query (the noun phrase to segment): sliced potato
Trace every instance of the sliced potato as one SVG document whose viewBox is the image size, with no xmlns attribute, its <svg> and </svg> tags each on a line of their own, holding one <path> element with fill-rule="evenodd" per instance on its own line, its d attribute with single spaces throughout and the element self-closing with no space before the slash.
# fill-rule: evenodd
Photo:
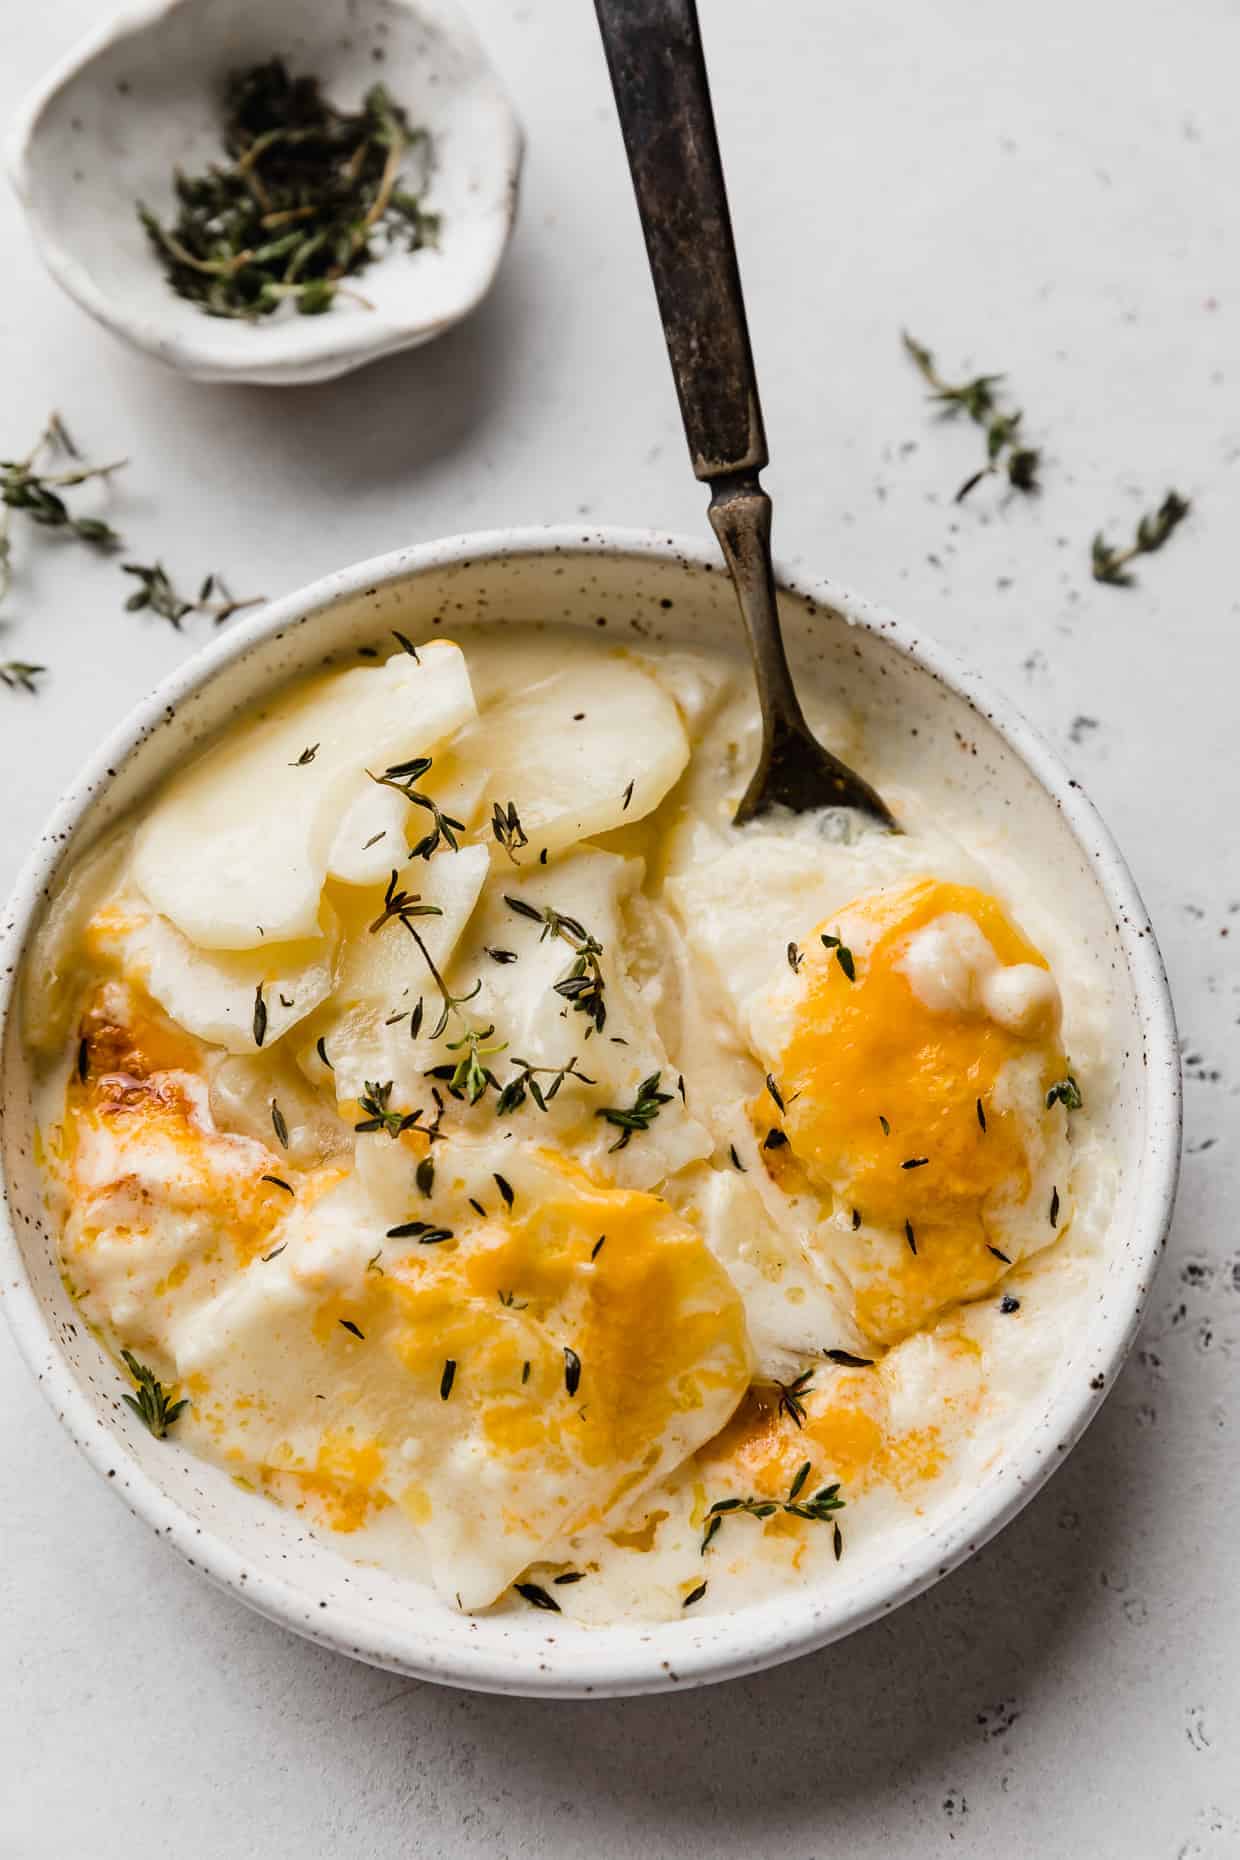
<svg viewBox="0 0 1240 1860">
<path fill-rule="evenodd" d="M 459 756 L 490 767 L 486 801 L 515 805 L 529 843 L 522 860 L 534 863 L 543 849 L 556 853 L 585 838 L 642 818 L 655 808 L 682 773 L 689 758 L 689 742 L 675 702 L 641 663 L 620 655 L 580 661 L 544 677 L 517 694 L 497 697 L 458 741 Z"/>
<path fill-rule="evenodd" d="M 198 949 L 166 919 L 154 914 L 126 940 L 125 971 L 140 978 L 151 996 L 186 1030 L 233 1053 L 254 1052 L 259 1044 L 255 1034 L 262 1031 L 262 1046 L 271 1047 L 327 998 L 331 990 L 335 919 L 325 912 L 326 933 L 320 937 L 244 951 L 206 951 Z"/>
<path fill-rule="evenodd" d="M 444 640 L 422 648 L 418 660 L 401 652 L 380 666 L 358 668 L 312 680 L 247 719 L 168 784 L 138 831 L 133 872 L 145 896 L 191 940 L 206 949 L 247 949 L 316 935 L 319 898 L 340 819 L 366 776 L 431 749 L 475 715 L 472 691 L 460 648 Z"/>
</svg>

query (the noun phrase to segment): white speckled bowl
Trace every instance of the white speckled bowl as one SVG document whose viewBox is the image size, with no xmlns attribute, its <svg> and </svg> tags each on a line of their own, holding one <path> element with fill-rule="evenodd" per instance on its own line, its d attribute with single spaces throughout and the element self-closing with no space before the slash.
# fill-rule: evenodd
<svg viewBox="0 0 1240 1860">
<path fill-rule="evenodd" d="M 0 1150 L 9 1214 L 0 1220 L 0 1295 L 19 1345 L 66 1429 L 131 1507 L 196 1566 L 259 1610 L 319 1642 L 377 1664 L 445 1683 L 501 1692 L 570 1696 L 648 1692 L 735 1676 L 827 1644 L 907 1600 L 966 1558 L 1024 1505 L 1079 1436 L 1112 1382 L 1133 1337 L 1170 1218 L 1180 1156 L 1180 1076 L 1172 1011 L 1156 941 L 1125 865 L 1090 803 L 1016 712 L 905 625 L 831 585 L 780 584 L 791 657 L 799 678 L 829 680 L 864 719 L 884 719 L 884 777 L 910 783 L 927 770 L 959 791 L 983 828 L 1016 827 L 1028 860 L 1044 870 L 1094 966 L 1124 1058 L 1108 1124 L 1120 1163 L 1120 1186 L 1105 1266 L 1071 1353 L 1001 1464 L 908 1548 L 833 1567 L 816 1583 L 725 1616 L 589 1630 L 537 1612 L 462 1619 L 421 1588 L 351 1564 L 291 1514 L 238 1490 L 226 1473 L 145 1432 L 119 1400 L 126 1384 L 80 1320 L 59 1279 L 33 1154 L 30 1074 L 11 1001 L 22 952 L 61 866 L 260 690 L 386 633 L 387 628 L 468 630 L 470 617 L 566 620 L 622 638 L 660 636 L 706 641 L 738 628 L 730 586 L 706 549 L 642 533 L 541 530 L 458 538 L 392 554 L 329 577 L 241 622 L 149 697 L 93 758 L 57 808 L 23 873 L 0 929 Z"/>
<path fill-rule="evenodd" d="M 53 72 L 20 112 L 10 141 L 10 171 L 42 256 L 56 280 L 93 316 L 133 346 L 200 380 L 280 384 L 329 380 L 383 355 L 428 341 L 467 315 L 489 290 L 512 227 L 523 148 L 521 126 L 472 28 L 452 0 L 150 0 L 104 25 Z M 316 74 L 330 100 L 352 108 L 378 79 L 432 136 L 436 159 L 426 204 L 442 216 L 438 248 L 411 253 L 379 244 L 376 258 L 356 283 L 374 309 L 343 297 L 324 315 L 301 316 L 288 309 L 255 322 L 213 319 L 172 291 L 135 213 L 139 199 L 166 221 L 171 214 L 173 169 L 195 173 L 220 156 L 217 94 L 230 72 L 282 55 L 294 74 Z"/>
</svg>

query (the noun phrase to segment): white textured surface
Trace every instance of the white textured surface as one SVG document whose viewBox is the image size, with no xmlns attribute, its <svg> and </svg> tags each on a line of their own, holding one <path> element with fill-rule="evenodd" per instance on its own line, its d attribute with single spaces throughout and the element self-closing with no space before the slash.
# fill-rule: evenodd
<svg viewBox="0 0 1240 1860">
<path fill-rule="evenodd" d="M 935 0 L 927 9 L 782 0 L 779 9 L 704 8 L 773 451 L 780 551 L 892 604 L 968 654 L 1061 744 L 1119 835 L 1164 941 L 1189 1059 L 1186 1169 L 1175 1236 L 1137 1356 L 1091 1432 L 1043 1495 L 967 1569 L 888 1621 L 813 1660 L 692 1697 L 575 1707 L 456 1696 L 367 1670 L 307 1647 L 206 1589 L 90 1477 L 7 1346 L 1 1344 L 0 1558 L 0 1855 L 117 1860 L 174 1841 L 184 1859 L 510 1855 L 871 1856 L 1080 1854 L 1226 1860 L 1240 1851 L 1240 1614 L 1232 1544 L 1239 1515 L 1240 1235 L 1234 1225 L 1240 876 L 1235 691 L 1240 639 L 1233 552 L 1240 446 L 1234 386 L 1240 255 L 1231 227 L 1240 133 L 1233 97 L 1240 19 L 1234 3 L 1116 5 Z M 91 450 L 134 457 L 114 515 L 140 561 L 159 555 L 188 582 L 220 567 L 240 593 L 275 592 L 412 536 L 576 515 L 691 530 L 704 519 L 685 459 L 589 8 L 575 0 L 474 1 L 473 10 L 531 132 L 522 220 L 495 292 L 478 317 L 431 348 L 327 387 L 289 392 L 192 387 L 128 356 L 44 279 L 9 199 L 0 203 L 8 270 L 0 320 L 6 366 L 0 451 L 20 451 L 53 402 Z M 66 772 L 193 639 L 121 609 L 121 575 L 52 540 L 21 553 L 0 650 L 53 668 L 37 702 L 0 691 L 1 883 L 7 883 Z M 1048 458 L 1043 499 L 1002 508 L 986 486 L 958 513 L 949 495 L 975 459 L 974 435 L 932 428 L 897 346 L 902 321 L 954 363 L 1005 367 Z M 1172 482 L 1196 497 L 1192 523 L 1125 593 L 1088 581 L 1090 530 L 1122 532 Z M 0 114 L 98 14 L 93 0 L 57 0 L 38 10 L 0 9 Z"/>
</svg>

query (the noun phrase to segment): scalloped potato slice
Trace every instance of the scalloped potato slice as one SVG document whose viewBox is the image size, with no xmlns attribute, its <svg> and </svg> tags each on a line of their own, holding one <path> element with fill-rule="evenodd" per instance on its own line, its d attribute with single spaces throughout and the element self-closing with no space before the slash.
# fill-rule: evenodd
<svg viewBox="0 0 1240 1860">
<path fill-rule="evenodd" d="M 143 821 L 135 841 L 134 877 L 145 895 L 184 934 L 204 949 L 240 950 L 317 935 L 318 904 L 340 818 L 371 772 L 427 752 L 473 718 L 475 706 L 461 649 L 446 640 L 423 646 L 417 659 L 400 652 L 381 665 L 328 674 L 259 709 L 169 782 Z"/>
<path fill-rule="evenodd" d="M 336 924 L 334 912 L 322 912 L 323 934 L 318 938 L 235 951 L 199 949 L 165 918 L 154 914 L 136 926 L 124 940 L 124 972 L 141 980 L 149 993 L 180 1026 L 200 1038 L 236 1054 L 256 1052 L 255 1021 L 257 991 L 261 985 L 265 1020 L 262 1048 L 269 1049 L 327 998 L 332 988 Z"/>
<path fill-rule="evenodd" d="M 191 1425 L 205 1424 L 244 1463 L 313 1473 L 328 1437 L 347 1436 L 358 1451 L 349 1469 L 363 1499 L 395 1501 L 419 1528 L 437 1590 L 466 1611 L 489 1605 L 526 1568 L 575 1533 L 601 1527 L 724 1425 L 747 1386 L 751 1365 L 743 1305 L 698 1232 L 654 1196 L 593 1186 L 579 1171 L 527 1152 L 509 1164 L 516 1203 L 433 1248 L 393 1241 L 352 1180 L 288 1212 L 283 1251 L 236 1276 L 213 1303 L 174 1317 L 165 1335 L 178 1375 L 196 1377 Z"/>
<path fill-rule="evenodd" d="M 529 843 L 522 862 L 534 863 L 543 849 L 555 854 L 578 841 L 640 819 L 653 810 L 679 778 L 688 762 L 690 746 L 677 706 L 648 670 L 631 658 L 616 656 L 596 660 L 584 657 L 570 667 L 542 678 L 518 694 L 501 696 L 484 707 L 478 721 L 462 734 L 458 747 L 463 760 L 472 755 L 490 768 L 487 796 L 505 807 L 514 802 Z"/>
</svg>

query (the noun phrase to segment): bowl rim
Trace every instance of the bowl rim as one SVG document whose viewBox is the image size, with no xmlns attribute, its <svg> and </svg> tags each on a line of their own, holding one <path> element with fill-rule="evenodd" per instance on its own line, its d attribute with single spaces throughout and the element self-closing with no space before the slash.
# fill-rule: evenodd
<svg viewBox="0 0 1240 1860">
<path fill-rule="evenodd" d="M 226 361 L 193 334 L 178 333 L 156 313 L 131 312 L 124 297 L 101 289 L 88 267 L 54 235 L 35 199 L 31 165 L 43 116 L 62 91 L 110 47 L 139 36 L 197 0 L 133 0 L 121 12 L 98 23 L 67 50 L 18 106 L 5 144 L 9 180 L 23 210 L 40 258 L 53 278 L 84 311 L 128 345 L 195 380 L 236 384 L 289 385 L 326 381 L 394 353 L 426 343 L 472 314 L 490 291 L 513 231 L 525 146 L 524 131 L 514 103 L 473 23 L 457 0 L 386 0 L 412 15 L 432 19 L 459 44 L 471 47 L 504 131 L 502 173 L 495 197 L 503 203 L 502 220 L 487 259 L 451 313 L 430 322 L 413 315 L 396 322 L 375 320 L 371 327 L 354 317 L 300 319 L 298 328 L 306 344 L 303 353 L 282 355 L 262 346 L 263 329 L 239 324 L 242 334 L 256 339 Z"/>
<path fill-rule="evenodd" d="M 19 1348 L 50 1404 L 98 1473 L 189 1562 L 253 1608 L 319 1644 L 415 1677 L 480 1691 L 543 1697 L 622 1696 L 690 1687 L 743 1675 L 816 1650 L 874 1621 L 953 1570 L 1016 1515 L 1073 1446 L 1107 1395 L 1134 1339 L 1171 1220 L 1180 1163 L 1182 1092 L 1174 1011 L 1158 944 L 1133 879 L 1109 831 L 1075 779 L 1016 707 L 952 655 L 880 606 L 827 580 L 795 575 L 776 564 L 778 586 L 877 636 L 980 713 L 1059 808 L 1112 912 L 1145 1049 L 1146 1143 L 1141 1194 L 1127 1234 L 1126 1297 L 1109 1297 L 1093 1323 L 1092 1351 L 1052 1388 L 1043 1419 L 1015 1454 L 909 1551 L 895 1569 L 879 1567 L 856 1585 L 844 1612 L 814 1606 L 813 1590 L 793 1590 L 699 1624 L 709 1635 L 689 1640 L 687 1622 L 623 1624 L 592 1630 L 560 1646 L 554 1634 L 521 1640 L 517 1654 L 478 1643 L 474 1619 L 461 1617 L 459 1639 L 447 1658 L 418 1645 L 419 1635 L 367 1618 L 351 1601 L 329 1601 L 311 1616 L 304 1598 L 273 1569 L 257 1567 L 221 1533 L 201 1525 L 142 1470 L 64 1362 L 25 1267 L 0 1179 L 0 1300 Z M 15 996 L 20 957 L 69 841 L 115 770 L 156 731 L 166 715 L 252 649 L 340 602 L 444 568 L 497 558 L 604 556 L 673 563 L 721 576 L 723 567 L 708 544 L 651 530 L 551 524 L 464 534 L 400 549 L 333 572 L 245 617 L 166 678 L 111 731 L 59 800 L 21 869 L 0 926 L 0 1058 Z"/>
</svg>

